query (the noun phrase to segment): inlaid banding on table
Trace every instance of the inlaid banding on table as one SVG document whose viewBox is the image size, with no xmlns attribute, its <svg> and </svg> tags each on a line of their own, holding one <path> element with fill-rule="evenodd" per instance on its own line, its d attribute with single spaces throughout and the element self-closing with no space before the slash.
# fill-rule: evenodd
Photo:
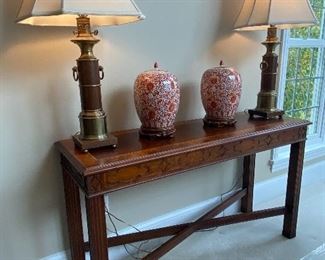
<svg viewBox="0 0 325 260">
<path fill-rule="evenodd" d="M 237 158 L 241 156 L 247 155 L 275 147 L 280 145 L 289 144 L 297 140 L 300 140 L 305 138 L 298 129 L 293 129 L 273 135 L 271 143 L 263 136 L 243 141 L 238 141 L 231 144 L 215 146 L 209 147 L 201 150 L 179 154 L 137 163 L 137 164 L 110 169 L 106 170 L 105 174 L 94 174 L 86 176 L 86 191 L 88 196 L 94 196 L 104 192 L 110 192 L 130 187 L 137 183 L 137 184 L 155 180 L 180 173 L 186 169 L 192 169 Z"/>
<path fill-rule="evenodd" d="M 191 152 L 199 150 L 213 147 L 234 142 L 245 140 L 247 143 L 247 138 L 252 137 L 261 138 L 258 143 L 268 143 L 268 145 L 272 145 L 272 143 L 276 141 L 272 140 L 266 139 L 270 133 L 274 136 L 274 132 L 267 130 L 262 130 L 264 131 L 251 132 L 239 136 L 211 141 L 207 141 L 207 143 L 204 143 L 188 145 L 188 147 L 183 147 L 171 149 L 167 149 L 159 152 L 151 153 L 133 158 L 111 162 L 107 162 L 97 165 L 90 167 L 85 171 L 85 175 L 95 174 L 102 171 L 103 169 L 107 170 L 116 168 L 122 166 L 120 165 L 126 166 L 134 164 L 153 159 L 154 158 L 175 155 L 182 154 L 187 152 Z M 288 123 L 287 127 L 275 128 L 270 130 L 282 130 L 281 134 L 281 138 L 286 138 L 289 145 L 291 140 L 297 140 L 297 137 L 289 136 L 295 134 L 293 130 L 297 130 L 299 140 L 305 140 L 305 133 L 298 128 L 294 129 Z M 285 131 L 289 131 L 290 135 L 285 137 Z M 256 141 L 250 140 L 253 146 Z M 297 126 L 294 123 L 293 126 Z"/>
</svg>

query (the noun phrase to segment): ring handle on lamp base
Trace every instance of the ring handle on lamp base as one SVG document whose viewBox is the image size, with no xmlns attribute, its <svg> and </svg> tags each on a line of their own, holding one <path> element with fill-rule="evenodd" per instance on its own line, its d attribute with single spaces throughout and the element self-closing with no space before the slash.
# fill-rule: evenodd
<svg viewBox="0 0 325 260">
<path fill-rule="evenodd" d="M 77 66 L 73 68 L 73 77 L 75 81 L 79 81 L 81 104 L 82 110 L 79 115 L 80 127 L 80 133 L 73 136 L 74 144 L 83 151 L 107 146 L 115 148 L 117 145 L 117 139 L 115 136 L 108 134 L 106 122 L 106 113 L 103 111 L 101 97 L 101 85 L 100 81 L 104 78 L 104 70 L 102 66 L 99 66 L 99 60 L 93 55 L 93 46 L 100 41 L 93 36 L 97 32 L 92 33 L 90 27 L 90 19 L 86 16 L 82 15 L 77 18 L 77 29 L 75 32 L 75 38 L 71 41 L 80 47 L 81 55 L 77 60 Z"/>
</svg>

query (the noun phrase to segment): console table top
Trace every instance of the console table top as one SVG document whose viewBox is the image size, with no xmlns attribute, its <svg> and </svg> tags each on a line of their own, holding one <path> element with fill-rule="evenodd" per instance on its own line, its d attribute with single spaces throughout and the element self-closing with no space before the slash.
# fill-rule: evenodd
<svg viewBox="0 0 325 260">
<path fill-rule="evenodd" d="M 310 124 L 310 121 L 289 118 L 268 120 L 260 119 L 249 120 L 249 116 L 245 113 L 241 112 L 236 115 L 237 122 L 234 127 L 216 128 L 204 128 L 202 119 L 191 120 L 177 123 L 176 126 L 177 131 L 173 138 L 159 139 L 151 139 L 139 138 L 138 129 L 127 130 L 111 133 L 118 137 L 118 147 L 114 149 L 109 147 L 92 150 L 86 153 L 81 151 L 75 147 L 72 139 L 64 140 L 56 143 L 59 150 L 82 175 L 86 176 L 143 162 L 183 153 L 190 152 L 219 145 L 230 143 L 244 139 L 253 139 L 262 135 L 306 126 Z"/>
</svg>

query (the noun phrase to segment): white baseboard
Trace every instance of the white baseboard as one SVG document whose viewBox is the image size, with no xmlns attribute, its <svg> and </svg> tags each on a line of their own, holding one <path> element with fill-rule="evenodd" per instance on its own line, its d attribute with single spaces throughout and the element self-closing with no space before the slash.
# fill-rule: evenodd
<svg viewBox="0 0 325 260">
<path fill-rule="evenodd" d="M 286 186 L 287 174 L 281 175 L 265 181 L 256 184 L 254 190 L 254 204 L 259 204 L 270 200 L 278 196 L 284 195 L 286 191 Z M 303 175 L 302 180 L 302 186 L 307 186 L 325 179 L 325 161 L 304 167 Z"/>
<path fill-rule="evenodd" d="M 41 260 L 68 260 L 71 258 L 67 256 L 70 255 L 68 250 L 66 251 L 59 252 L 54 254 L 40 259 Z"/>
<path fill-rule="evenodd" d="M 142 223 L 137 224 L 136 227 L 141 230 L 157 228 L 169 225 L 174 225 L 195 220 L 209 210 L 217 203 L 221 201 L 221 196 L 210 199 L 163 215 Z M 262 182 L 257 183 L 254 188 L 254 205 L 269 201 L 281 195 L 285 194 L 287 175 L 282 175 Z M 307 186 L 318 182 L 325 179 L 325 160 L 319 163 L 305 167 L 302 182 L 302 186 Z M 127 255 L 124 248 L 122 246 L 109 249 L 110 259 L 119 260 L 125 259 Z M 46 257 L 39 260 L 67 260 L 69 259 L 67 251 L 63 251 Z M 222 213 L 219 215 L 230 215 L 239 211 L 240 204 L 239 202 L 234 204 Z M 133 232 L 135 231 L 131 228 L 127 228 L 120 231 L 119 234 L 125 234 Z M 88 253 L 85 259 L 90 259 Z M 228 196 L 229 194 L 223 195 Z"/>
</svg>

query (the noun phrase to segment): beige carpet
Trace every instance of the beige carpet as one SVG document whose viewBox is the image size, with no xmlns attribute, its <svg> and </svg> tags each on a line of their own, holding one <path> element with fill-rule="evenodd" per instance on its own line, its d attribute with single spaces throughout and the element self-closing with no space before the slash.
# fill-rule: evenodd
<svg viewBox="0 0 325 260">
<path fill-rule="evenodd" d="M 289 240 L 285 238 L 281 235 L 282 229 L 283 217 L 277 217 L 245 223 L 238 224 L 219 228 L 213 231 L 205 232 L 197 232 L 182 243 L 162 258 L 162 260 L 195 260 L 199 259 L 206 260 L 244 260 L 248 259 L 255 260 L 294 260 L 298 259 L 307 260 L 316 260 L 325 259 L 325 181 L 316 185 L 308 186 L 302 189 L 301 195 L 297 237 Z M 284 205 L 284 197 L 279 197 L 263 205 L 256 205 L 255 209 Z M 132 259 L 131 257 L 126 259 Z"/>
<path fill-rule="evenodd" d="M 298 225 L 297 237 L 289 240 L 285 238 L 281 235 L 282 229 L 283 217 L 276 217 L 247 223 L 243 223 L 225 227 L 221 227 L 211 232 L 197 233 L 186 240 L 163 258 L 164 260 L 179 259 L 198 259 L 211 260 L 218 259 L 223 260 L 246 259 L 282 260 L 307 259 L 325 259 L 325 181 L 316 185 L 306 187 L 302 189 L 301 195 Z M 256 209 L 261 209 L 265 207 L 284 205 L 284 197 L 279 197 L 264 205 L 256 205 Z"/>
</svg>

